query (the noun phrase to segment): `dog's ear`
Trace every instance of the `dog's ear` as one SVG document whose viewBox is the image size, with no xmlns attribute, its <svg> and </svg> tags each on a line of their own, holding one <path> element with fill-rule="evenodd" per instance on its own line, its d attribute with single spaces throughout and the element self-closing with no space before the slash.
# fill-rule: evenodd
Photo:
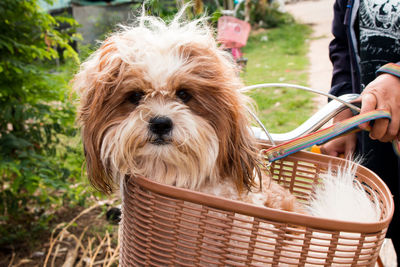
<svg viewBox="0 0 400 267">
<path fill-rule="evenodd" d="M 86 161 L 86 167 L 89 180 L 95 188 L 105 193 L 112 193 L 114 185 L 110 172 L 101 160 L 100 156 L 101 152 L 102 139 L 109 126 L 106 123 L 107 116 L 109 116 L 112 109 L 111 100 L 118 82 L 122 66 L 122 60 L 117 54 L 117 49 L 113 40 L 109 37 L 103 44 L 86 62 L 82 64 L 80 72 L 74 77 L 73 86 L 80 96 L 80 106 L 78 110 L 78 120 L 81 127 L 82 137 Z"/>
<path fill-rule="evenodd" d="M 222 171 L 224 177 L 234 177 L 238 190 L 240 191 L 244 189 L 250 190 L 255 184 L 255 178 L 258 174 L 259 178 L 261 174 L 258 158 L 259 157 L 258 148 L 256 140 L 250 131 L 250 126 L 247 111 L 242 100 L 246 98 L 236 91 L 232 95 L 232 99 L 225 106 L 225 112 L 227 113 L 228 117 L 221 130 L 224 134 L 221 140 L 220 163 L 220 171 Z"/>
</svg>

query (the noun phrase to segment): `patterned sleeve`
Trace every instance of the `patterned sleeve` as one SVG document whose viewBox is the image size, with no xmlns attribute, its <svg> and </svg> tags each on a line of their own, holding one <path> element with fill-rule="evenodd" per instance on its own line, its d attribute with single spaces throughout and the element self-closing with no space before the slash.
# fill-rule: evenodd
<svg viewBox="0 0 400 267">
<path fill-rule="evenodd" d="M 400 78 L 400 62 L 396 63 L 390 63 L 386 64 L 377 70 L 377 75 L 384 73 L 388 73 L 396 76 Z"/>
</svg>

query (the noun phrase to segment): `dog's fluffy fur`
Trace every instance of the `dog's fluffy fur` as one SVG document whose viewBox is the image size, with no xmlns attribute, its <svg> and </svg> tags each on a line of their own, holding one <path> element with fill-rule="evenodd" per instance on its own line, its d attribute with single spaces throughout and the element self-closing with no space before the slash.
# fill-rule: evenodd
<svg viewBox="0 0 400 267">
<path fill-rule="evenodd" d="M 372 189 L 369 197 L 362 185 L 355 179 L 358 163 L 362 160 L 349 158 L 344 165 L 336 168 L 330 166 L 327 172 L 319 175 L 323 182 L 317 186 L 306 207 L 307 213 L 314 216 L 319 217 L 337 220 L 371 223 L 376 222 L 380 220 L 381 212 L 377 195 L 376 196 Z"/>
<path fill-rule="evenodd" d="M 88 175 L 92 184 L 102 192 L 109 192 L 125 177 L 140 175 L 166 184 L 266 206 L 291 211 L 303 212 L 294 196 L 264 175 L 261 190 L 259 181 L 261 177 L 257 144 L 249 129 L 249 122 L 245 106 L 249 103 L 248 99 L 237 91 L 243 86 L 237 74 L 237 69 L 229 54 L 218 47 L 204 18 L 189 22 L 182 20 L 183 8 L 171 23 L 166 23 L 158 18 L 142 15 L 133 26 L 125 27 L 108 37 L 83 65 L 74 80 L 74 88 L 80 92 L 81 100 L 79 111 Z"/>
<path fill-rule="evenodd" d="M 304 213 L 303 208 L 289 192 L 261 172 L 257 142 L 250 130 L 246 107 L 250 103 L 248 98 L 237 91 L 243 86 L 237 74 L 237 69 L 229 54 L 218 47 L 213 35 L 204 18 L 189 22 L 182 20 L 184 9 L 168 24 L 158 18 L 143 15 L 131 26 L 122 28 L 105 40 L 101 46 L 82 66 L 74 81 L 74 88 L 80 93 L 81 99 L 79 114 L 89 179 L 97 189 L 109 193 L 127 177 L 139 175 L 163 183 L 232 199 L 284 210 Z M 315 193 L 306 211 L 314 216 L 354 221 L 378 221 L 380 212 L 378 201 L 371 202 L 361 187 L 353 184 L 356 165 L 351 164 L 336 172 L 329 171 L 323 178 L 324 183 Z M 343 205 L 337 202 L 341 199 L 345 201 Z"/>
</svg>

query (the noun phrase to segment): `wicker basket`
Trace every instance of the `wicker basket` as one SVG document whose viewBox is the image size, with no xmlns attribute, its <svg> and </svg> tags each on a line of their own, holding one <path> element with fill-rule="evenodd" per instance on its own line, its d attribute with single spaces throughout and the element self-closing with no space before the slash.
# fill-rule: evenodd
<svg viewBox="0 0 400 267">
<path fill-rule="evenodd" d="M 155 183 L 147 179 L 141 178 L 127 179 L 123 195 L 123 213 L 121 233 L 121 253 L 120 262 L 121 266 L 373 266 L 376 261 L 394 210 L 394 205 L 389 189 L 374 173 L 359 165 L 357 177 L 369 194 L 374 190 L 379 199 L 382 209 L 381 220 L 376 223 L 357 223 L 319 218 L 257 206 Z M 307 202 L 310 194 L 318 180 L 318 173 L 326 169 L 330 162 L 333 166 L 345 163 L 342 159 L 301 151 L 274 163 L 270 167 L 270 171 L 276 181 L 289 189 L 303 202 Z"/>
</svg>

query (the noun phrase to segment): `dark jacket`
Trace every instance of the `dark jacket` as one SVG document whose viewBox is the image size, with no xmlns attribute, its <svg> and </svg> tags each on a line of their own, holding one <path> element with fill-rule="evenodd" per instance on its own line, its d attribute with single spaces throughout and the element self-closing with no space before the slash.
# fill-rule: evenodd
<svg viewBox="0 0 400 267">
<path fill-rule="evenodd" d="M 359 41 L 359 31 L 358 12 L 360 0 L 337 0 L 334 5 L 334 17 L 332 25 L 332 33 L 334 37 L 329 46 L 329 53 L 330 59 L 333 65 L 333 73 L 330 93 L 336 96 L 338 96 L 349 93 L 355 93 L 360 94 L 363 89 L 360 82 L 359 51 L 358 45 Z"/>
<path fill-rule="evenodd" d="M 336 96 L 338 96 L 349 93 L 360 93 L 359 70 L 357 57 L 358 57 L 357 48 L 358 38 L 355 34 L 354 26 L 358 9 L 359 1 L 357 0 L 337 0 L 334 5 L 334 17 L 332 25 L 332 33 L 334 37 L 329 46 L 329 53 L 330 59 L 333 65 L 333 73 L 330 93 Z M 354 2 L 356 2 L 356 6 L 354 8 Z"/>
</svg>

